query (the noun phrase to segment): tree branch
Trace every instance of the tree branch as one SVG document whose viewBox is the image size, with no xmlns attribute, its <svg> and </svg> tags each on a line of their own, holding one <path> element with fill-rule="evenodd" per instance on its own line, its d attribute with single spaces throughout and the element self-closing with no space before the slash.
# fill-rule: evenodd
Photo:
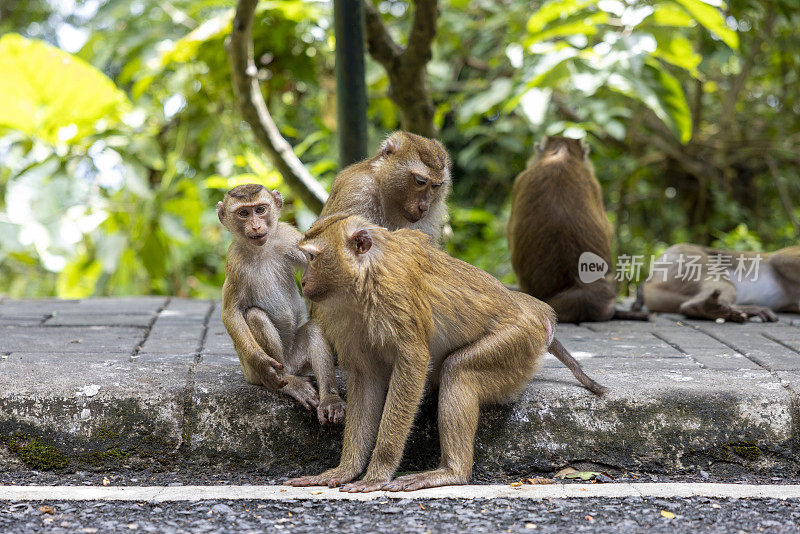
<svg viewBox="0 0 800 534">
<path fill-rule="evenodd" d="M 436 34 L 436 25 L 438 18 L 438 0 L 414 0 L 415 10 L 406 47 L 402 48 L 391 37 L 383 22 L 380 14 L 369 0 L 364 0 L 366 27 L 366 38 L 370 55 L 385 68 L 389 79 L 389 97 L 399 109 L 402 128 L 427 137 L 435 136 L 435 128 L 433 123 L 434 107 L 426 84 L 426 67 L 431 58 L 431 46 Z"/>
<path fill-rule="evenodd" d="M 258 0 L 239 0 L 237 6 L 231 34 L 227 43 L 236 100 L 243 117 L 249 124 L 258 143 L 269 156 L 287 184 L 300 199 L 312 210 L 320 212 L 329 195 L 320 184 L 308 171 L 294 153 L 292 147 L 283 137 L 270 114 L 260 89 L 256 75 L 257 71 L 253 57 L 252 28 L 255 9 Z"/>
<path fill-rule="evenodd" d="M 392 69 L 403 51 L 401 48 L 392 38 L 384 24 L 381 16 L 377 9 L 368 1 L 364 0 L 365 26 L 368 50 L 371 56 L 387 70 Z"/>
<path fill-rule="evenodd" d="M 438 18 L 438 9 L 437 0 L 415 0 L 415 11 L 406 49 L 403 54 L 403 60 L 407 69 L 423 69 L 432 57 L 431 46 L 436 34 L 436 26 Z"/>
</svg>

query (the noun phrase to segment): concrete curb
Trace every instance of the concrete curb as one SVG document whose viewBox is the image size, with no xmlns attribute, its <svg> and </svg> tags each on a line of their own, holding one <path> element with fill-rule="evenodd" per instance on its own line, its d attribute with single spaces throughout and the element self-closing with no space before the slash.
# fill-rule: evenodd
<svg viewBox="0 0 800 534">
<path fill-rule="evenodd" d="M 0 470 L 168 468 L 215 466 L 264 472 L 279 476 L 316 471 L 337 463 L 342 429 L 319 426 L 314 417 L 283 396 L 244 383 L 234 350 L 219 318 L 219 303 L 165 298 L 0 301 L 0 442 Z M 799 454 L 800 319 L 786 314 L 778 324 L 714 324 L 661 315 L 655 323 L 617 322 L 559 326 L 557 335 L 594 378 L 612 389 L 602 400 L 587 392 L 555 358 L 547 358 L 540 372 L 515 404 L 485 408 L 476 442 L 475 473 L 479 479 L 489 480 L 554 470 L 573 463 L 595 463 L 606 469 L 683 472 L 736 464 L 752 470 L 789 469 L 796 473 Z M 433 467 L 438 459 L 435 402 L 428 400 L 417 419 L 401 471 Z"/>
</svg>

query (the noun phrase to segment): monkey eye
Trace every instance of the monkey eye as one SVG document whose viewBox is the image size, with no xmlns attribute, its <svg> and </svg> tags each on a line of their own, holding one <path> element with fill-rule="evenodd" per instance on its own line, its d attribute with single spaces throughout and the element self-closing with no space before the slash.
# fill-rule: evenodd
<svg viewBox="0 0 800 534">
<path fill-rule="evenodd" d="M 432 188 L 436 189 L 440 187 L 441 187 L 442 183 L 433 183 L 432 186 Z"/>
<path fill-rule="evenodd" d="M 257 214 L 264 214 L 266 211 L 266 205 L 261 205 L 257 207 L 256 208 L 255 210 Z"/>
<path fill-rule="evenodd" d="M 238 215 L 242 217 L 246 217 L 248 214 L 248 210 L 246 209 L 240 209 L 237 213 Z"/>
<path fill-rule="evenodd" d="M 305 251 L 305 253 L 309 262 L 313 262 L 316 258 L 318 255 L 318 253 L 314 253 L 307 251 Z"/>
<path fill-rule="evenodd" d="M 423 186 L 421 185 L 426 185 L 428 182 L 428 180 L 418 175 L 414 174 L 414 178 L 417 184 Z"/>
</svg>

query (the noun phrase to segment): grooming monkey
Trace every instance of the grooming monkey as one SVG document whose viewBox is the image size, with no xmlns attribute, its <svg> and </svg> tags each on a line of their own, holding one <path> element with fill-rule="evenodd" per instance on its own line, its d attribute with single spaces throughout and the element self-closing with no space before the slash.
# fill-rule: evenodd
<svg viewBox="0 0 800 534">
<path fill-rule="evenodd" d="M 278 222 L 283 203 L 281 195 L 258 184 L 246 184 L 231 189 L 217 207 L 219 220 L 232 233 L 233 241 L 228 250 L 222 300 L 222 320 L 234 344 L 247 382 L 283 392 L 294 398 L 307 409 L 316 408 L 320 423 L 343 421 L 345 405 L 338 393 L 334 374 L 333 357 L 318 325 L 312 322 L 301 324 L 305 319 L 306 309 L 295 282 L 295 270 L 306 266 L 306 257 L 297 247 L 301 234 L 291 225 Z M 310 375 L 313 370 L 319 387 L 319 396 L 311 382 Z"/>
<path fill-rule="evenodd" d="M 547 138 L 543 146 L 537 146 L 537 156 L 534 164 L 516 177 L 512 192 L 512 206 L 507 231 L 512 266 L 519 282 L 520 290 L 546 302 L 553 307 L 560 322 L 606 321 L 612 319 L 626 319 L 647 320 L 647 314 L 615 309 L 616 283 L 611 272 L 590 283 L 584 283 L 579 276 L 579 259 L 584 252 L 593 253 L 603 260 L 606 266 L 611 265 L 612 228 L 607 219 L 603 204 L 601 187 L 594 174 L 593 166 L 588 158 L 588 147 L 580 140 L 556 136 Z"/>
<path fill-rule="evenodd" d="M 451 158 L 440 141 L 397 130 L 382 143 L 375 156 L 349 166 L 340 172 L 333 183 L 329 198 L 322 211 L 321 217 L 341 212 L 361 216 L 374 223 L 392 230 L 402 228 L 418 229 L 428 235 L 438 244 L 441 240 L 442 229 L 447 220 L 446 200 L 451 188 Z"/>
<path fill-rule="evenodd" d="M 679 244 L 669 248 L 654 262 L 653 275 L 642 285 L 644 302 L 650 311 L 680 313 L 689 317 L 714 320 L 721 319 L 737 322 L 745 322 L 751 317 L 758 317 L 767 323 L 779 320 L 774 312 L 800 313 L 800 246 L 789 247 L 770 253 L 740 252 L 721 250 L 689 244 Z"/>
<path fill-rule="evenodd" d="M 327 485 L 351 492 L 383 490 L 398 491 L 468 482 L 471 477 L 474 441 L 481 404 L 511 400 L 525 387 L 548 350 L 566 364 L 582 384 L 598 395 L 606 390 L 587 376 L 554 336 L 555 316 L 550 306 L 528 295 L 509 290 L 484 271 L 452 257 L 435 247 L 424 233 L 406 229 L 391 232 L 360 217 L 334 214 L 313 224 L 299 245 L 310 261 L 301 282 L 305 296 L 314 303 L 315 317 L 339 356 L 339 363 L 347 370 L 348 405 L 340 465 L 317 476 L 304 476 L 286 482 L 294 486 Z M 435 470 L 393 478 L 427 383 L 439 386 L 438 411 L 442 464 Z M 366 469 L 363 480 L 351 482 Z"/>
</svg>

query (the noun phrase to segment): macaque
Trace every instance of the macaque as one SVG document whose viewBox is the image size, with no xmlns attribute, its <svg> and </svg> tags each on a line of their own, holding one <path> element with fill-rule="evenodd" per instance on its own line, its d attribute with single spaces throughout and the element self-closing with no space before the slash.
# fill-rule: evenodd
<svg viewBox="0 0 800 534">
<path fill-rule="evenodd" d="M 588 147 L 580 140 L 554 136 L 537 147 L 536 162 L 516 177 L 512 192 L 512 205 L 507 233 L 512 265 L 517 277 L 520 290 L 546 302 L 553 307 L 560 322 L 606 321 L 613 319 L 647 320 L 647 314 L 615 309 L 616 286 L 611 261 L 612 228 L 607 219 L 603 204 L 601 187 L 594 174 L 594 168 L 588 157 Z M 592 277 L 592 272 L 580 273 L 582 261 L 586 256 L 605 267 L 605 272 Z"/>
<path fill-rule="evenodd" d="M 765 322 L 773 322 L 779 320 L 774 312 L 800 313 L 800 246 L 789 247 L 770 253 L 740 252 L 721 250 L 689 244 L 678 244 L 667 249 L 654 263 L 651 277 L 642 285 L 644 302 L 650 311 L 680 313 L 688 317 L 715 320 L 719 319 L 742 323 L 753 317 L 758 317 Z"/>
<path fill-rule="evenodd" d="M 390 231 L 360 217 L 334 214 L 313 224 L 299 245 L 310 261 L 301 281 L 304 295 L 313 302 L 316 319 L 339 356 L 339 362 L 347 371 L 348 404 L 340 465 L 319 475 L 301 477 L 285 482 L 295 486 L 328 485 L 348 492 L 401 491 L 469 482 L 472 469 L 474 440 L 481 404 L 510 401 L 527 385 L 548 350 L 565 363 L 582 384 L 599 396 L 606 390 L 586 375 L 575 360 L 554 337 L 555 315 L 548 305 L 528 295 L 509 290 L 489 274 L 441 251 L 422 232 L 405 229 Z M 441 443 L 441 462 L 439 468 L 393 479 L 426 387 L 438 386 L 438 420 Z M 362 480 L 353 482 L 367 468 Z"/>
<path fill-rule="evenodd" d="M 431 237 L 435 243 L 440 243 L 443 228 L 447 221 L 446 199 L 451 189 L 451 158 L 440 141 L 397 130 L 382 143 L 374 156 L 343 169 L 337 176 L 331 189 L 330 196 L 321 213 L 322 217 L 340 212 L 361 216 L 377 225 L 390 229 L 409 228 L 418 229 Z"/>
<path fill-rule="evenodd" d="M 345 406 L 337 391 L 332 354 L 319 326 L 312 322 L 302 324 L 306 317 L 306 307 L 298 290 L 295 275 L 296 269 L 306 267 L 306 256 L 296 247 L 302 235 L 293 226 L 278 221 L 283 204 L 282 197 L 277 190 L 270 191 L 260 184 L 246 184 L 231 189 L 217 207 L 219 220 L 232 233 L 233 241 L 228 250 L 222 300 L 222 320 L 234 344 L 247 382 L 283 392 L 294 398 L 307 409 L 316 408 L 319 423 L 337 423 L 343 420 Z M 312 371 L 319 386 L 319 396 L 311 381 Z"/>
</svg>

